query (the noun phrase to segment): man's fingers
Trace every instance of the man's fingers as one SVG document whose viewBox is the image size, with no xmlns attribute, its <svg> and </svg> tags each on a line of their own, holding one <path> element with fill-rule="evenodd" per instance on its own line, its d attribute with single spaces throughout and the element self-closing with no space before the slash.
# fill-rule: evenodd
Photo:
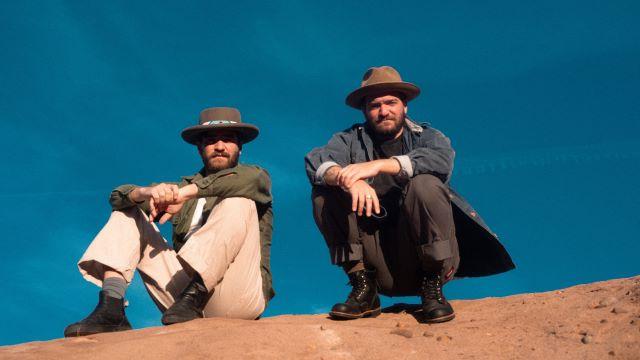
<svg viewBox="0 0 640 360">
<path fill-rule="evenodd" d="M 160 198 L 159 194 L 158 189 L 153 189 L 151 192 L 151 199 L 153 199 L 154 200 L 156 204 L 160 203 Z"/>
<path fill-rule="evenodd" d="M 165 212 L 161 217 L 159 221 L 160 224 L 164 224 L 173 217 L 173 214 L 169 213 L 170 212 Z"/>
<path fill-rule="evenodd" d="M 173 195 L 173 201 L 176 202 L 178 201 L 179 197 L 179 187 L 176 185 L 172 185 L 171 188 Z"/>
<path fill-rule="evenodd" d="M 150 212 L 149 219 L 152 223 L 153 221 L 153 220 L 157 214 L 157 209 L 155 205 L 155 202 L 153 198 L 150 198 L 149 202 Z"/>
<path fill-rule="evenodd" d="M 169 187 L 168 187 L 165 192 L 165 198 L 164 196 L 165 203 L 170 204 L 173 202 L 174 195 L 172 189 Z"/>
<path fill-rule="evenodd" d="M 379 199 L 376 194 L 375 191 L 373 191 L 372 196 L 373 210 L 374 210 L 376 214 L 380 214 L 380 206 Z"/>
<path fill-rule="evenodd" d="M 354 192 L 351 193 L 352 201 L 352 210 L 354 213 L 357 209 L 358 199 L 358 194 Z"/>
<path fill-rule="evenodd" d="M 363 214 L 363 209 L 365 205 L 365 194 L 364 192 L 360 192 L 358 196 L 358 207 L 357 214 L 360 216 L 364 215 Z"/>
</svg>

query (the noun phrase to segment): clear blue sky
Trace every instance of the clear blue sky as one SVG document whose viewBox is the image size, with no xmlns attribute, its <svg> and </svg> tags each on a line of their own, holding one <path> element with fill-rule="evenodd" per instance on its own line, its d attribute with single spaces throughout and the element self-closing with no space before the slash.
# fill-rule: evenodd
<svg viewBox="0 0 640 360">
<path fill-rule="evenodd" d="M 3 155 L 0 220 L 4 246 L 0 256 L 0 306 L 4 311 L 0 345 L 61 337 L 64 326 L 85 316 L 97 301 L 97 288 L 83 280 L 74 265 L 109 215 L 108 194 L 118 184 L 173 180 L 198 170 L 201 165 L 194 148 L 180 139 L 180 130 L 196 121 L 199 110 L 209 106 L 235 106 L 263 131 L 258 139 L 245 147 L 242 160 L 267 167 L 273 178 L 276 214 L 272 264 L 277 295 L 265 315 L 324 312 L 348 293 L 345 276 L 330 264 L 324 243 L 313 222 L 302 156 L 313 147 L 326 143 L 331 133 L 361 120 L 361 114 L 343 105 L 346 94 L 358 85 L 363 72 L 370 66 L 392 65 L 424 91 L 409 107 L 411 117 L 428 122 L 449 135 L 458 154 L 452 184 L 475 206 L 500 237 L 519 267 L 513 272 L 488 278 L 459 280 L 444 288 L 450 299 L 473 298 L 555 289 L 580 283 L 638 274 L 640 215 L 640 101 L 640 3 L 633 1 L 553 1 L 531 2 L 495 1 L 315 2 L 197 2 L 166 4 L 156 1 L 82 1 L 2 2 L 0 8 L 0 149 Z M 160 314 L 137 279 L 129 290 L 128 316 L 135 328 L 159 325 Z M 384 298 L 384 303 L 419 300 Z"/>
</svg>

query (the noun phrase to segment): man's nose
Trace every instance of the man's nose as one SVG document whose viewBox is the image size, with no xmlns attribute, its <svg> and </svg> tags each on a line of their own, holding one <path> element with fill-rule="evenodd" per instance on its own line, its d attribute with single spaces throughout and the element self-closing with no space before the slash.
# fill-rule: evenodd
<svg viewBox="0 0 640 360">
<path fill-rule="evenodd" d="M 387 117 L 385 116 L 389 115 L 389 107 L 383 104 L 383 105 L 380 106 L 380 111 L 379 113 L 380 117 Z"/>
<path fill-rule="evenodd" d="M 217 140 L 213 145 L 215 150 L 224 150 L 224 142 L 220 140 Z"/>
</svg>

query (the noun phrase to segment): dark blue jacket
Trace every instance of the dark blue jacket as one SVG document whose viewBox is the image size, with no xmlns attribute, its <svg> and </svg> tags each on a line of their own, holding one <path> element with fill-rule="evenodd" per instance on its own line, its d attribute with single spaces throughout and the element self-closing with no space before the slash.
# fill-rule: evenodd
<svg viewBox="0 0 640 360">
<path fill-rule="evenodd" d="M 460 264 L 456 277 L 468 277 L 485 276 L 505 272 L 515 267 L 509 255 L 498 239 L 470 204 L 449 186 L 456 232 L 460 253 Z M 407 118 L 403 139 L 405 154 L 393 157 L 401 164 L 401 170 L 397 177 L 408 178 L 421 174 L 431 174 L 439 178 L 448 185 L 452 173 L 455 154 L 447 137 L 439 131 L 425 124 L 418 125 Z M 355 124 L 350 128 L 334 134 L 326 145 L 312 150 L 305 156 L 305 166 L 308 178 L 313 185 L 324 185 L 324 175 L 329 168 L 336 165 L 344 167 L 350 164 L 374 160 L 373 153 L 373 141 L 363 124 Z"/>
</svg>

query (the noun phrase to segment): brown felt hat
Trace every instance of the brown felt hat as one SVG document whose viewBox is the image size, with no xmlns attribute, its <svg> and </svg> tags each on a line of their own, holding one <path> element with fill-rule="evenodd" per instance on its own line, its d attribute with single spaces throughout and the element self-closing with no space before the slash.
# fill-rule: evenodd
<svg viewBox="0 0 640 360">
<path fill-rule="evenodd" d="M 183 130 L 181 134 L 182 138 L 188 143 L 196 145 L 202 135 L 206 133 L 218 130 L 230 130 L 237 133 L 240 141 L 243 144 L 251 141 L 258 136 L 259 130 L 255 125 L 242 122 L 240 113 L 237 109 L 229 107 L 213 107 L 205 109 L 200 113 L 199 124 L 194 126 L 189 127 Z"/>
<path fill-rule="evenodd" d="M 420 94 L 420 89 L 415 85 L 411 83 L 402 81 L 401 77 L 397 70 L 390 66 L 370 67 L 363 77 L 360 88 L 353 91 L 347 96 L 345 101 L 347 105 L 358 109 L 362 108 L 364 98 L 370 95 L 379 94 L 386 92 L 399 92 L 406 96 L 404 100 L 408 102 L 416 97 Z"/>
</svg>

